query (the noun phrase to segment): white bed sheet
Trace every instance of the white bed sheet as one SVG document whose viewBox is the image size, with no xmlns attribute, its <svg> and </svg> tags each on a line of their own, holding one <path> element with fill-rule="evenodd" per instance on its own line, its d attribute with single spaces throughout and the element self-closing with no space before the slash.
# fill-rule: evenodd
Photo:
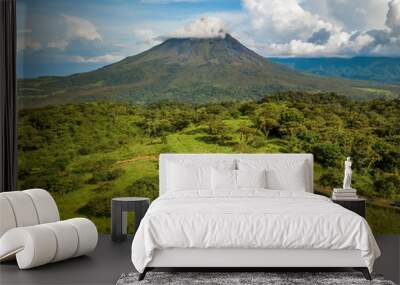
<svg viewBox="0 0 400 285">
<path fill-rule="evenodd" d="M 132 261 L 136 269 L 141 273 L 152 259 L 155 249 L 178 248 L 260 248 L 283 249 L 358 249 L 367 266 L 372 273 L 373 261 L 380 256 L 380 251 L 366 221 L 360 216 L 332 202 L 327 197 L 305 192 L 252 189 L 236 191 L 220 191 L 216 193 L 211 193 L 194 191 L 172 192 L 161 196 L 154 201 L 142 221 L 132 243 Z"/>
</svg>

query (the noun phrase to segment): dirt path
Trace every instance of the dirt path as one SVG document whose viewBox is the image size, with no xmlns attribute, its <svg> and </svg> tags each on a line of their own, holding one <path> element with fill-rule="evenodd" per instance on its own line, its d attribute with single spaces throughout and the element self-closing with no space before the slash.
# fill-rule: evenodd
<svg viewBox="0 0 400 285">
<path fill-rule="evenodd" d="M 124 160 L 118 161 L 116 163 L 117 165 L 121 165 L 128 164 L 132 162 L 139 161 L 156 161 L 158 160 L 158 156 L 154 155 L 149 155 L 147 156 L 138 156 L 131 159 Z"/>
</svg>

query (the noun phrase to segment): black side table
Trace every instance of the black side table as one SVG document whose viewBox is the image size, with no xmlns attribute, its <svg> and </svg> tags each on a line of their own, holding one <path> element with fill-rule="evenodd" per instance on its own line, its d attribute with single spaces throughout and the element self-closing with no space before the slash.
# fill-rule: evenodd
<svg viewBox="0 0 400 285">
<path fill-rule="evenodd" d="M 364 199 L 358 198 L 356 199 L 332 199 L 333 202 L 342 206 L 343 207 L 356 213 L 364 218 L 365 218 L 366 214 L 366 200 Z"/>
<path fill-rule="evenodd" d="M 127 211 L 135 211 L 135 226 L 134 233 L 135 233 L 150 204 L 150 199 L 142 197 L 119 197 L 117 198 L 113 198 L 111 204 L 111 211 L 112 225 L 111 223 L 112 239 L 114 241 L 124 241 L 127 237 Z"/>
</svg>

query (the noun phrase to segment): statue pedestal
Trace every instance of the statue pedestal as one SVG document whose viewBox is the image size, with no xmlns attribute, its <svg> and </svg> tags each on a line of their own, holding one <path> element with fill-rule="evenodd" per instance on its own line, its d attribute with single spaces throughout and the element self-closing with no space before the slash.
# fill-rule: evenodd
<svg viewBox="0 0 400 285">
<path fill-rule="evenodd" d="M 354 212 L 365 218 L 366 210 L 366 200 L 364 199 L 332 199 L 333 202 L 340 205 L 345 208 Z"/>
<path fill-rule="evenodd" d="M 347 200 L 354 199 L 358 199 L 357 192 L 357 190 L 352 188 L 350 189 L 334 188 L 332 194 L 332 199 L 335 199 L 340 200 L 342 199 Z"/>
<path fill-rule="evenodd" d="M 333 188 L 333 191 L 336 192 L 347 192 L 345 193 L 349 192 L 353 193 L 354 191 L 356 194 L 357 190 L 353 188 L 343 189 L 345 188 Z"/>
</svg>

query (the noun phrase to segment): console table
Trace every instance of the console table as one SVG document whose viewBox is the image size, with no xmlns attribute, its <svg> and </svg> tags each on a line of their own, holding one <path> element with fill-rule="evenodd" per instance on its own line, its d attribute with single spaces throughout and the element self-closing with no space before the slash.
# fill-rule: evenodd
<svg viewBox="0 0 400 285">
<path fill-rule="evenodd" d="M 150 204 L 150 199 L 142 197 L 119 197 L 117 198 L 113 198 L 111 204 L 111 217 L 112 221 L 111 223 L 112 241 L 124 241 L 127 237 L 127 211 L 135 211 L 135 224 L 134 233 L 135 233 Z"/>
</svg>

